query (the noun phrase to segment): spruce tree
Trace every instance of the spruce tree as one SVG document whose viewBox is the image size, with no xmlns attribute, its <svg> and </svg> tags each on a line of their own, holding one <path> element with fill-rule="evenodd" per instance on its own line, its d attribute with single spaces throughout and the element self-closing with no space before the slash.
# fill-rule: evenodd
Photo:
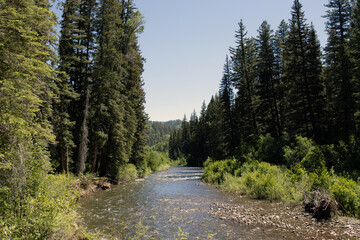
<svg viewBox="0 0 360 240">
<path fill-rule="evenodd" d="M 234 138 L 235 138 L 234 134 L 234 130 L 235 126 L 233 117 L 234 99 L 233 89 L 231 76 L 231 72 L 230 68 L 231 68 L 228 56 L 226 56 L 226 60 L 224 66 L 223 77 L 220 84 L 220 91 L 219 96 L 222 103 L 223 109 L 223 116 L 222 129 L 224 136 L 224 152 L 228 155 L 234 150 L 235 146 Z"/>
<path fill-rule="evenodd" d="M 350 35 L 349 48 L 351 59 L 353 75 L 352 81 L 353 85 L 353 95 L 355 103 L 355 110 L 354 108 L 355 113 L 356 127 L 356 135 L 358 139 L 360 136 L 360 103 L 360 1 L 357 0 L 354 6 L 352 19 L 351 22 Z"/>
<path fill-rule="evenodd" d="M 329 105 L 329 124 L 328 131 L 333 140 L 343 140 L 348 141 L 350 136 L 354 130 L 354 103 L 351 80 L 352 77 L 350 59 L 348 48 L 350 24 L 351 18 L 351 5 L 349 0 L 330 0 L 326 6 L 328 10 L 325 16 L 327 19 L 326 28 L 328 35 L 328 42 L 325 49 L 325 59 L 326 67 L 325 71 L 327 98 Z"/>
<path fill-rule="evenodd" d="M 50 4 L 48 0 L 31 1 L 8 0 L 0 2 L 0 114 L 0 168 L 1 190 L 0 201 L 2 205 L 1 210 L 2 216 L 11 218 L 15 217 L 20 227 L 27 223 L 25 217 L 27 208 L 26 201 L 33 201 L 32 197 L 37 196 L 40 185 L 50 169 L 48 146 L 48 142 L 54 142 L 52 127 L 47 118 L 52 110 L 49 104 L 54 96 L 52 90 L 56 88 L 57 75 L 50 63 L 56 61 L 52 46 L 55 44 L 54 29 L 56 22 L 55 14 L 49 10 Z"/>
<path fill-rule="evenodd" d="M 309 54 L 309 50 L 308 47 L 314 47 L 308 44 L 310 28 L 305 19 L 301 3 L 297 0 L 295 0 L 292 9 L 292 17 L 290 20 L 290 28 L 286 43 L 286 51 L 284 57 L 285 93 L 286 101 L 289 103 L 286 109 L 287 114 L 286 119 L 287 125 L 286 127 L 289 134 L 292 135 L 298 134 L 309 137 L 314 137 L 318 142 L 320 138 L 319 121 L 315 112 L 316 108 L 316 102 L 319 97 L 319 91 L 312 93 L 313 88 L 320 89 L 319 72 L 311 72 L 310 65 L 312 63 L 321 61 L 320 60 L 319 56 L 313 53 Z"/>
<path fill-rule="evenodd" d="M 63 11 L 60 34 L 59 47 L 59 69 L 60 73 L 58 85 L 58 94 L 59 98 L 54 105 L 54 128 L 56 135 L 57 145 L 55 150 L 55 154 L 52 155 L 53 158 L 60 159 L 60 170 L 62 171 L 69 172 L 69 159 L 72 154 L 72 150 L 75 146 L 73 136 L 73 126 L 75 125 L 75 121 L 71 121 L 71 118 L 69 110 L 71 102 L 79 96 L 72 88 L 72 82 L 74 81 L 76 69 L 75 62 L 76 57 L 75 48 L 76 50 L 75 41 L 78 30 L 77 22 L 79 21 L 79 11 L 80 1 L 76 0 L 68 0 L 63 3 Z"/>
<path fill-rule="evenodd" d="M 265 20 L 260 27 L 258 31 L 259 35 L 257 39 L 257 45 L 258 51 L 257 58 L 258 80 L 257 89 L 258 89 L 257 93 L 259 96 L 258 114 L 259 118 L 259 124 L 262 128 L 262 133 L 265 134 L 270 133 L 274 137 L 279 137 L 281 133 L 279 109 L 278 108 L 278 102 L 279 82 L 275 75 L 275 64 L 274 48 L 273 43 L 274 41 L 272 31 L 269 25 Z"/>
<path fill-rule="evenodd" d="M 234 48 L 229 48 L 232 55 L 231 59 L 233 64 L 233 70 L 232 68 L 234 86 L 237 90 L 237 94 L 235 100 L 235 117 L 236 125 L 238 130 L 237 135 L 241 138 L 237 141 L 238 143 L 242 141 L 256 138 L 259 135 L 256 117 L 255 106 L 256 102 L 255 95 L 255 82 L 256 74 L 255 61 L 256 63 L 255 54 L 256 51 L 255 46 L 255 42 L 253 38 L 247 38 L 245 27 L 241 20 L 239 23 L 239 29 L 236 33 L 236 42 L 237 46 Z"/>
<path fill-rule="evenodd" d="M 284 72 L 284 54 L 287 36 L 288 36 L 289 26 L 283 19 L 275 33 L 274 40 L 274 59 L 275 63 L 274 70 L 274 76 L 275 80 L 278 84 L 278 87 L 276 93 L 278 97 L 278 107 L 280 122 L 280 133 L 282 134 L 284 130 L 285 116 L 286 107 L 288 103 L 284 97 L 285 84 L 283 72 Z"/>
</svg>

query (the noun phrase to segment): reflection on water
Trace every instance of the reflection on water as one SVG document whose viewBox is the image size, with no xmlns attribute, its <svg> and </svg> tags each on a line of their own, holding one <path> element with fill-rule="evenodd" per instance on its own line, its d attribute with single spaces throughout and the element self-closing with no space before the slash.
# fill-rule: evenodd
<svg viewBox="0 0 360 240">
<path fill-rule="evenodd" d="M 156 239 L 175 239 L 178 232 L 178 227 L 188 234 L 189 239 L 201 239 L 205 238 L 210 234 L 216 234 L 214 239 L 264 239 L 267 235 L 256 233 L 256 234 L 244 225 L 230 221 L 224 221 L 208 213 L 214 202 L 228 203 L 240 200 L 230 195 L 225 194 L 214 187 L 202 183 L 200 179 L 203 170 L 199 168 L 181 167 L 173 167 L 166 172 L 153 174 L 144 179 L 113 187 L 110 191 L 103 192 L 99 192 L 80 200 L 80 210 L 84 218 L 84 224 L 90 229 L 100 230 L 121 238 L 128 238 L 132 236 L 136 230 L 135 228 L 141 221 L 144 226 L 149 226 L 149 234 L 154 235 Z M 277 236 L 272 236 L 271 239 L 282 239 L 282 235 Z"/>
</svg>

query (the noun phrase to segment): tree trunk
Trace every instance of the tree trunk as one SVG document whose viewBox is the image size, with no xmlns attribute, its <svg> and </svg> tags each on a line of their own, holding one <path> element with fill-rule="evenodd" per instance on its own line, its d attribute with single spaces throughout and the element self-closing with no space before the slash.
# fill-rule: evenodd
<svg viewBox="0 0 360 240">
<path fill-rule="evenodd" d="M 89 97 L 90 93 L 89 90 L 89 86 L 87 86 L 86 89 L 85 104 L 84 115 L 82 124 L 81 129 L 81 135 L 80 139 L 79 152 L 77 166 L 77 173 L 78 175 L 84 172 L 85 170 L 85 165 L 86 157 L 88 149 L 87 145 L 88 143 L 88 134 L 87 121 L 89 109 Z"/>
</svg>

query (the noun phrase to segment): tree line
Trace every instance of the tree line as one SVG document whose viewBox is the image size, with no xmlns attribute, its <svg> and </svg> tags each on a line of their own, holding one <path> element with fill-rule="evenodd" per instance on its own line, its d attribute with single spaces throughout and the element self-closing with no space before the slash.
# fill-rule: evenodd
<svg viewBox="0 0 360 240">
<path fill-rule="evenodd" d="M 328 39 L 325 47 L 322 51 L 314 25 L 308 22 L 299 0 L 294 0 L 289 21 L 283 20 L 275 31 L 271 27 L 266 20 L 260 25 L 257 37 L 248 37 L 244 21 L 239 22 L 235 37 L 236 46 L 229 49 L 230 57 L 226 57 L 223 74 L 218 93 L 212 97 L 207 106 L 204 101 L 199 118 L 194 111 L 189 120 L 184 118 L 181 129 L 172 133 L 169 142 L 169 156 L 174 159 L 185 156 L 189 164 L 201 166 L 208 157 L 217 160 L 224 159 L 230 156 L 240 157 L 249 147 L 255 147 L 260 137 L 268 135 L 280 145 L 293 141 L 298 136 L 310 138 L 320 145 L 344 146 L 351 156 L 340 169 L 359 170 L 358 145 L 359 138 L 360 54 L 360 1 L 342 0 L 329 0 L 326 5 L 327 9 L 325 16 Z M 281 164 L 281 158 L 271 160 L 275 163 Z"/>
<path fill-rule="evenodd" d="M 100 176 L 118 177 L 118 170 L 128 163 L 135 165 L 140 176 L 146 171 L 145 152 L 145 131 L 147 119 L 144 109 L 145 95 L 141 76 L 144 62 L 138 43 L 138 36 L 143 30 L 143 19 L 132 0 L 66 0 L 61 3 L 63 11 L 60 26 L 60 37 L 56 37 L 57 18 L 51 10 L 51 0 L 2 0 L 0 4 L 0 217 L 1 235 L 8 239 L 26 236 L 32 239 L 45 239 L 63 224 L 74 224 L 73 219 L 61 224 L 56 224 L 72 215 L 70 210 L 75 204 L 69 180 L 61 175 L 49 175 L 49 173 L 74 173 L 81 176 L 84 172 L 98 172 Z M 58 218 L 59 214 L 64 214 L 68 217 Z"/>
</svg>

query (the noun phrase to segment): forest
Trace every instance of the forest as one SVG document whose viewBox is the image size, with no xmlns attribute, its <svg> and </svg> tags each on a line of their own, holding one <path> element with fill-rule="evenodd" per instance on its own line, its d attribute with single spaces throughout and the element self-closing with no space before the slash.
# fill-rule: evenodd
<svg viewBox="0 0 360 240">
<path fill-rule="evenodd" d="M 56 1 L 42 0 L 0 0 L 0 239 L 97 239 L 79 224 L 80 216 L 77 209 L 81 189 L 95 178 L 109 179 L 115 182 L 143 177 L 155 171 L 163 171 L 170 167 L 168 157 L 175 160 L 172 164 L 184 165 L 185 158 L 188 165 L 204 167 L 203 181 L 224 186 L 228 190 L 259 198 L 299 203 L 306 196 L 316 196 L 315 191 L 323 191 L 338 202 L 343 214 L 360 217 L 360 67 L 360 0 L 329 0 L 325 17 L 328 41 L 324 49 L 320 46 L 314 26 L 307 22 L 300 0 L 294 0 L 290 21 L 282 21 L 275 32 L 265 20 L 260 27 L 256 37 L 248 36 L 244 22 L 240 21 L 236 30 L 235 47 L 230 47 L 218 93 L 213 96 L 208 104 L 204 102 L 199 118 L 195 112 L 187 119 L 162 123 L 149 121 L 145 109 L 144 81 L 142 77 L 145 62 L 138 41 L 144 29 L 144 19 L 132 0 L 65 0 L 61 2 L 62 17 L 58 19 L 52 9 Z"/>
<path fill-rule="evenodd" d="M 61 239 L 74 239 L 78 230 L 75 206 L 80 193 L 76 187 L 86 173 L 93 173 L 113 179 L 120 179 L 125 169 L 131 169 L 135 175 L 142 176 L 149 170 L 146 161 L 146 136 L 147 115 L 144 110 L 145 96 L 142 76 L 144 60 L 139 49 L 138 38 L 143 29 L 143 19 L 132 0 L 67 0 L 62 2 L 62 15 L 60 23 L 51 8 L 53 4 L 58 4 L 48 0 L 1 0 L 0 5 L 0 233 L 1 239 Z M 58 40 L 56 30 L 59 23 L 60 27 Z"/>
<path fill-rule="evenodd" d="M 235 47 L 230 47 L 225 62 L 219 92 L 213 96 L 208 104 L 204 102 L 199 117 L 194 111 L 189 120 L 184 118 L 181 129 L 173 132 L 169 140 L 169 156 L 173 159 L 185 157 L 190 166 L 205 166 L 203 180 L 211 183 L 224 185 L 227 189 L 260 198 L 280 199 L 292 202 L 301 202 L 302 197 L 316 190 L 324 191 L 339 202 L 343 211 L 350 215 L 360 216 L 360 188 L 359 184 L 360 170 L 360 98 L 360 1 L 340 0 L 329 0 L 324 18 L 328 39 L 325 47 L 321 48 L 314 25 L 306 20 L 306 15 L 299 0 L 294 0 L 290 17 L 288 21 L 283 20 L 275 31 L 265 20 L 259 28 L 257 37 L 248 36 L 244 21 L 239 21 L 235 36 Z"/>
</svg>

